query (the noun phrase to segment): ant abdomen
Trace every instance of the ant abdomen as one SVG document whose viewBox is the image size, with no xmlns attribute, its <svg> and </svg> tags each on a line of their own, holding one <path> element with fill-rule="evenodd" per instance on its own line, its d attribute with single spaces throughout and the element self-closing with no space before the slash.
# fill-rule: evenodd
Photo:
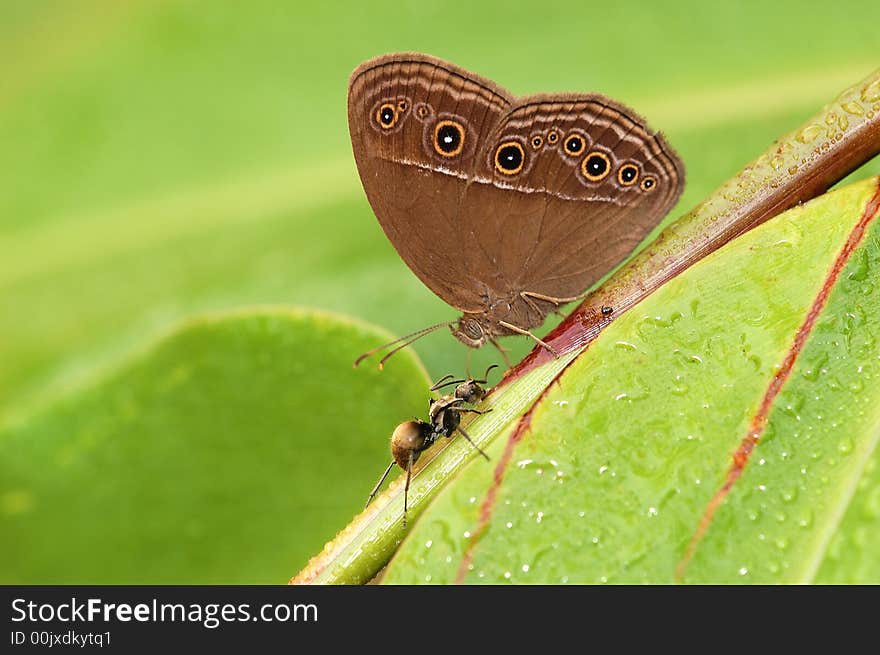
<svg viewBox="0 0 880 655">
<path fill-rule="evenodd" d="M 422 452 L 428 448 L 434 440 L 430 438 L 433 430 L 431 425 L 420 421 L 410 420 L 399 424 L 392 433 L 391 442 L 391 453 L 398 466 L 403 470 L 407 470 L 409 466 L 417 461 Z"/>
</svg>

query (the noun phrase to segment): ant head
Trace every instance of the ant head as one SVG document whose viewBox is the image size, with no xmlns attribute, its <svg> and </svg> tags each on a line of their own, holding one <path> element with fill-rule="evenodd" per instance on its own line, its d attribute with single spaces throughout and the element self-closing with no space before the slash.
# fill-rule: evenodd
<svg viewBox="0 0 880 655">
<path fill-rule="evenodd" d="M 498 366 L 493 364 L 487 368 L 481 379 L 476 379 L 469 377 L 457 386 L 454 393 L 455 397 L 461 399 L 465 402 L 471 404 L 478 403 L 485 397 L 487 392 L 481 385 L 487 383 L 489 371 Z"/>
<path fill-rule="evenodd" d="M 486 394 L 486 390 L 481 386 L 478 381 L 472 379 L 468 379 L 455 386 L 454 396 L 462 400 L 466 403 L 472 404 L 477 403 L 483 399 Z"/>
<path fill-rule="evenodd" d="M 493 364 L 486 369 L 482 379 L 476 379 L 469 376 L 466 380 L 453 380 L 451 374 L 443 377 L 430 390 L 436 390 L 452 384 L 457 384 L 453 396 L 468 404 L 472 404 L 480 402 L 485 396 L 487 392 L 481 385 L 487 382 L 489 372 L 498 366 Z"/>
</svg>

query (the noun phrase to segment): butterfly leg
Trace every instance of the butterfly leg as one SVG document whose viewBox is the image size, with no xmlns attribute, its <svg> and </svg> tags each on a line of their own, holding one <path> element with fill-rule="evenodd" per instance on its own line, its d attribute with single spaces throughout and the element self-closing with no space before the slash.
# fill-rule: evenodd
<svg viewBox="0 0 880 655">
<path fill-rule="evenodd" d="M 550 345 L 529 331 L 504 321 L 499 321 L 499 325 L 519 334 L 529 337 L 539 344 L 551 353 L 557 358 L 559 357 L 559 353 Z"/>
<path fill-rule="evenodd" d="M 557 307 L 553 311 L 557 314 L 562 315 L 558 308 L 560 305 L 564 304 L 585 298 L 587 294 L 583 294 L 571 297 L 555 297 L 535 292 L 524 291 L 519 294 L 525 302 L 537 312 L 542 312 L 535 303 L 533 299 L 536 299 L 552 303 Z"/>
<path fill-rule="evenodd" d="M 508 369 L 511 368 L 512 364 L 508 355 L 509 349 L 505 348 L 498 343 L 496 339 L 490 338 L 490 341 L 495 348 L 500 352 L 503 358 Z"/>
</svg>

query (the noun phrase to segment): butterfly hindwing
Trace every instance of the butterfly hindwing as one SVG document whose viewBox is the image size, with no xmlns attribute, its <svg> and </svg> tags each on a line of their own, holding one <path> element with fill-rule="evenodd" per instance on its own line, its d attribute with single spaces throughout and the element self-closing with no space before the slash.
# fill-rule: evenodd
<svg viewBox="0 0 880 655">
<path fill-rule="evenodd" d="M 625 257 L 672 207 L 683 188 L 683 165 L 660 134 L 651 133 L 632 111 L 600 95 L 539 95 L 521 100 L 500 123 L 486 144 L 475 177 L 493 182 L 481 186 L 482 198 L 470 190 L 464 208 L 466 225 L 472 226 L 478 252 L 486 252 L 496 263 L 496 277 L 503 278 L 509 288 L 560 297 L 577 295 Z"/>
</svg>

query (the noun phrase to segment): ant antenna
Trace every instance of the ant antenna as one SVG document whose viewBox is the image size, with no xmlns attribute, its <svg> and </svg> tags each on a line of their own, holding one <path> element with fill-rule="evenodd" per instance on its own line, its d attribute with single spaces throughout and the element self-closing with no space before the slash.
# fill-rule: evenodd
<svg viewBox="0 0 880 655">
<path fill-rule="evenodd" d="M 498 364 L 493 364 L 488 367 L 484 373 L 482 380 L 476 380 L 474 381 L 480 384 L 486 384 L 488 380 L 488 375 L 493 369 L 498 367 Z"/>
<path fill-rule="evenodd" d="M 392 346 L 396 346 L 383 357 L 378 364 L 378 368 L 382 370 L 386 361 L 394 354 L 400 350 L 410 345 L 418 339 L 440 328 L 449 326 L 454 323 L 450 320 L 449 322 L 439 323 L 404 336 L 361 354 L 353 363 L 353 367 L 356 367 L 365 359 Z"/>
<path fill-rule="evenodd" d="M 434 385 L 429 388 L 429 391 L 435 391 L 452 384 L 459 383 L 462 381 L 460 380 L 453 380 L 454 376 L 451 374 L 447 374 L 434 383 Z M 443 381 L 450 380 L 447 382 Z"/>
<path fill-rule="evenodd" d="M 455 376 L 448 374 L 440 379 L 428 390 L 435 391 L 454 384 L 459 384 L 467 381 L 471 378 L 461 379 L 451 379 Z M 482 379 L 473 379 L 470 381 L 480 384 L 486 384 L 488 379 L 488 375 L 491 370 L 499 366 L 496 364 L 491 364 L 486 370 Z"/>
</svg>

